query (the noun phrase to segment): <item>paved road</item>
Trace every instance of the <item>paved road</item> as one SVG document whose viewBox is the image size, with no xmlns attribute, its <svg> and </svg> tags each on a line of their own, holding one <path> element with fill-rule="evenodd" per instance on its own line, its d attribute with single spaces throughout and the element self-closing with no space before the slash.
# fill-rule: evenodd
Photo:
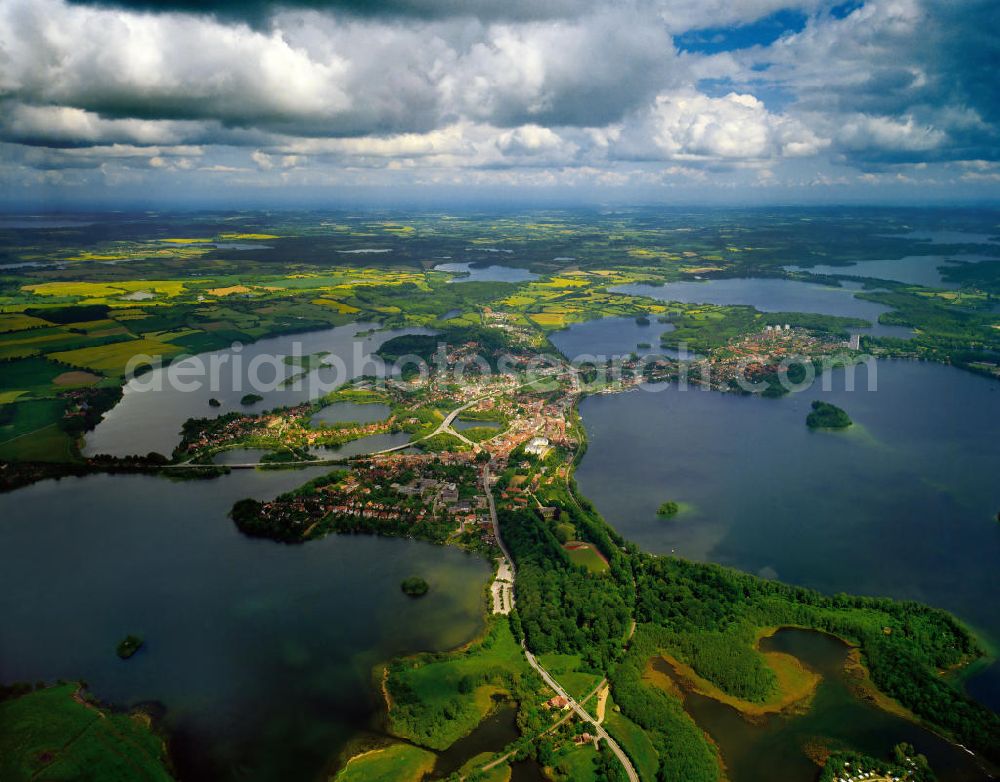
<svg viewBox="0 0 1000 782">
<path fill-rule="evenodd" d="M 597 721 L 575 700 L 565 690 L 537 660 L 522 640 L 521 645 L 524 654 L 529 664 L 552 690 L 567 700 L 571 710 L 584 721 L 591 724 L 597 736 L 605 741 L 622 765 L 630 782 L 640 782 L 639 777 L 628 757 L 617 743 Z M 492 491 L 489 484 L 490 474 L 488 464 L 483 470 L 483 480 L 495 536 L 504 558 L 509 563 L 512 583 L 517 578 L 513 560 L 502 539 Z M 513 605 L 513 595 L 511 601 Z"/>
<path fill-rule="evenodd" d="M 485 772 L 509 760 L 517 753 L 510 752 L 502 756 L 493 760 L 480 768 L 479 771 Z M 575 714 L 571 711 L 567 711 L 565 715 L 538 735 L 537 739 L 556 730 Z M 607 683 L 607 679 L 602 679 L 600 683 L 588 694 L 581 700 L 582 704 L 586 702 L 597 694 Z"/>
<path fill-rule="evenodd" d="M 516 570 L 513 559 L 501 537 L 494 499 L 493 493 L 490 484 L 490 465 L 488 464 L 484 467 L 483 474 L 483 479 L 484 491 L 486 495 L 495 538 L 502 553 L 503 557 L 506 561 L 511 573 L 511 582 L 513 583 L 516 578 Z"/>
<path fill-rule="evenodd" d="M 251 469 L 259 467 L 281 467 L 304 466 L 330 466 L 347 464 L 350 456 L 338 459 L 330 460 L 302 460 L 282 462 L 263 462 L 228 464 L 219 463 L 199 464 L 188 462 L 173 464 L 162 465 L 162 469 L 176 470 L 181 469 L 203 469 L 225 467 L 231 469 Z"/>
<path fill-rule="evenodd" d="M 570 709 L 578 715 L 583 721 L 590 723 L 599 738 L 604 740 L 623 766 L 630 782 L 639 782 L 639 777 L 626 754 L 605 729 L 578 702 L 574 700 L 538 662 L 532 653 L 526 649 L 522 641 L 522 648 L 529 663 L 540 675 L 547 685 L 557 693 L 568 701 Z"/>
</svg>

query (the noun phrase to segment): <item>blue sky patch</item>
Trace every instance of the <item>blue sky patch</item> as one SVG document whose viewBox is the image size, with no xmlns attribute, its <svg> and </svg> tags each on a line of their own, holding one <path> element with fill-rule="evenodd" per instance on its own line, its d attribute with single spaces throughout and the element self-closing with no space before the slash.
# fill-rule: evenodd
<svg viewBox="0 0 1000 782">
<path fill-rule="evenodd" d="M 711 97 L 716 98 L 723 97 L 733 92 L 744 94 L 748 93 L 753 95 L 764 103 L 769 111 L 781 113 L 791 103 L 795 100 L 795 95 L 791 91 L 780 85 L 760 80 L 737 84 L 733 80 L 726 78 L 718 79 L 702 79 L 697 84 L 698 90 Z"/>
<path fill-rule="evenodd" d="M 748 48 L 759 45 L 768 46 L 786 34 L 800 32 L 805 26 L 808 16 L 799 10 L 784 9 L 749 24 L 732 27 L 716 27 L 691 30 L 675 37 L 675 45 L 682 51 L 710 54 Z"/>
<path fill-rule="evenodd" d="M 830 15 L 837 19 L 843 19 L 864 5 L 863 0 L 848 0 L 835 6 L 830 9 Z"/>
</svg>

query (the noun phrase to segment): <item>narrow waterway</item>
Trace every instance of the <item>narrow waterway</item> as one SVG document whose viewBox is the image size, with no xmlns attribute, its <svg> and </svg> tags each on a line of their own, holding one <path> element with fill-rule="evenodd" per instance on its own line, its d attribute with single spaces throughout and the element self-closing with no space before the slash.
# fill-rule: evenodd
<svg viewBox="0 0 1000 782">
<path fill-rule="evenodd" d="M 820 633 L 786 629 L 762 641 L 761 650 L 788 653 L 823 677 L 807 707 L 750 721 L 742 716 L 735 708 L 693 691 L 684 692 L 685 708 L 719 746 L 730 782 L 813 782 L 818 776 L 818 766 L 810 758 L 810 754 L 847 747 L 887 760 L 895 745 L 902 742 L 910 744 L 927 757 L 940 782 L 982 782 L 990 777 L 987 769 L 963 750 L 904 718 L 889 713 L 859 698 L 850 677 L 845 671 L 848 647 L 837 639 Z M 669 664 L 658 658 L 653 667 L 680 685 L 680 681 Z"/>
</svg>

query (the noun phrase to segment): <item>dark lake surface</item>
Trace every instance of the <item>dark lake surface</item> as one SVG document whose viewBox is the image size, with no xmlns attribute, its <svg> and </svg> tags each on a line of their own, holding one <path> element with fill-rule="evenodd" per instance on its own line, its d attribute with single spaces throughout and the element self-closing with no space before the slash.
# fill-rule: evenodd
<svg viewBox="0 0 1000 782">
<path fill-rule="evenodd" d="M 224 451 L 215 454 L 211 460 L 213 464 L 227 465 L 248 464 L 260 462 L 263 457 L 274 452 L 265 449 L 243 448 L 237 448 Z"/>
<path fill-rule="evenodd" d="M 912 333 L 910 329 L 879 324 L 878 316 L 891 309 L 882 305 L 856 298 L 857 285 L 837 287 L 777 278 L 728 278 L 699 281 L 670 282 L 664 285 L 630 284 L 613 287 L 611 291 L 685 303 L 707 303 L 721 305 L 752 305 L 762 312 L 805 312 L 866 319 L 873 324 L 871 328 L 856 330 L 860 333 L 880 336 L 909 337 Z"/>
<path fill-rule="evenodd" d="M 482 591 L 491 571 L 485 561 L 457 549 L 404 540 L 361 536 L 333 536 L 298 547 L 243 537 L 226 516 L 233 502 L 245 496 L 270 497 L 299 485 L 323 470 L 313 468 L 295 471 L 239 471 L 212 481 L 175 482 L 148 476 L 95 476 L 48 481 L 0 497 L 0 681 L 84 679 L 99 698 L 122 707 L 152 700 L 165 706 L 165 721 L 182 780 L 305 780 L 319 778 L 352 736 L 373 728 L 378 704 L 371 682 L 371 667 L 398 654 L 455 647 L 471 639 L 482 627 Z M 423 576 L 432 586 L 426 598 L 415 602 L 400 591 L 400 580 L 412 575 Z M 114 647 L 128 632 L 143 635 L 146 645 L 129 661 L 118 660 Z"/>
<path fill-rule="evenodd" d="M 632 352 L 642 355 L 653 353 L 668 353 L 659 347 L 661 335 L 674 329 L 673 324 L 661 324 L 654 319 L 647 325 L 639 325 L 634 318 L 624 317 L 612 317 L 575 324 L 569 328 L 550 334 L 550 340 L 561 352 L 572 360 L 585 355 L 600 357 L 626 356 Z M 651 346 L 647 348 L 638 348 L 639 343 L 646 343 Z"/>
<path fill-rule="evenodd" d="M 855 391 L 846 391 L 843 372 L 834 372 L 830 392 L 820 386 L 776 400 L 660 385 L 657 390 L 589 397 L 580 406 L 591 444 L 576 475 L 582 491 L 623 535 L 649 550 L 715 562 L 832 593 L 840 591 L 914 599 L 951 610 L 995 644 L 1000 641 L 1000 608 L 994 598 L 1000 591 L 1000 526 L 995 519 L 1000 506 L 1000 383 L 934 363 L 880 362 L 877 366 L 877 391 L 868 391 L 865 370 L 859 368 Z M 856 424 L 845 432 L 811 432 L 804 423 L 812 399 L 825 399 L 845 409 Z M 969 681 L 969 691 L 994 708 L 1000 708 L 1000 667 L 994 665 Z M 655 509 L 666 499 L 687 504 L 673 520 L 658 519 Z"/>
<path fill-rule="evenodd" d="M 334 459 L 347 458 L 372 453 L 406 444 L 410 441 L 410 435 L 405 432 L 375 434 L 347 442 L 339 446 L 329 447 L 315 447 L 309 451 L 320 458 Z"/>
<path fill-rule="evenodd" d="M 462 431 L 475 428 L 484 428 L 499 429 L 500 425 L 498 421 L 494 420 L 478 420 L 457 418 L 451 424 L 452 428 L 458 431 Z"/>
<path fill-rule="evenodd" d="M 312 425 L 349 422 L 356 423 L 367 423 L 385 420 L 391 413 L 391 407 L 385 404 L 377 403 L 366 404 L 349 402 L 337 402 L 321 409 L 311 420 Z"/>
<path fill-rule="evenodd" d="M 940 782 L 981 782 L 989 776 L 976 759 L 932 733 L 903 718 L 891 714 L 855 696 L 844 670 L 848 648 L 836 638 L 817 633 L 786 628 L 761 642 L 761 650 L 782 652 L 794 656 L 823 677 L 805 713 L 771 715 L 758 722 L 748 722 L 733 708 L 695 692 L 685 693 L 685 706 L 694 719 L 718 744 L 731 782 L 812 782 L 818 777 L 818 769 L 805 753 L 805 749 L 819 739 L 834 748 L 846 745 L 878 758 L 888 758 L 893 747 L 900 742 L 910 743 L 927 757 Z M 662 659 L 653 662 L 657 670 L 677 681 L 670 666 Z"/>
<path fill-rule="evenodd" d="M 140 376 L 126 385 L 123 398 L 86 437 L 84 455 L 107 453 L 119 456 L 157 451 L 168 456 L 180 440 L 180 428 L 191 417 L 213 417 L 232 411 L 261 412 L 275 407 L 292 405 L 321 396 L 350 379 L 366 374 L 383 376 L 390 370 L 373 353 L 386 340 L 402 334 L 433 333 L 422 328 L 373 332 L 374 323 L 355 323 L 329 329 L 269 338 L 235 349 L 207 352 Z M 282 384 L 284 379 L 303 370 L 284 363 L 283 357 L 294 353 L 305 356 L 326 351 L 325 365 L 306 372 L 301 379 L 289 385 Z M 242 396 L 251 391 L 264 396 L 263 400 L 249 407 L 241 405 Z M 222 402 L 219 408 L 210 407 L 208 402 L 212 397 Z M 232 369 L 237 355 L 240 361 L 238 370 Z"/>
<path fill-rule="evenodd" d="M 483 752 L 495 752 L 521 737 L 516 722 L 517 709 L 516 704 L 508 702 L 500 705 L 488 716 L 468 735 L 458 740 L 446 750 L 440 753 L 434 768 L 434 777 L 445 777 L 457 771 L 472 758 Z"/>
<path fill-rule="evenodd" d="M 952 256 L 926 255 L 924 256 L 912 256 L 891 260 L 874 260 L 862 261 L 846 265 L 817 265 L 809 267 L 787 266 L 783 268 L 792 271 L 802 271 L 822 275 L 844 275 L 896 281 L 929 287 L 949 289 L 956 289 L 960 287 L 958 283 L 944 281 L 939 268 L 955 266 L 956 262 L 965 263 L 973 263 L 985 260 L 994 260 L 993 256 L 977 255 L 956 255 Z"/>
<path fill-rule="evenodd" d="M 484 282 L 521 282 L 537 279 L 538 275 L 524 269 L 510 266 L 498 265 L 473 266 L 472 262 L 461 263 L 453 262 L 435 265 L 434 270 L 463 275 L 450 281 L 456 283 L 477 281 Z"/>
</svg>

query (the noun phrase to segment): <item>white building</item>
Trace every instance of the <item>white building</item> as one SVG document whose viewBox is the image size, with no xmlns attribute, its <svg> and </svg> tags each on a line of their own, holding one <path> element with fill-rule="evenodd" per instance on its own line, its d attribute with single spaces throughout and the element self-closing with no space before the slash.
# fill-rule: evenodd
<svg viewBox="0 0 1000 782">
<path fill-rule="evenodd" d="M 544 437 L 536 437 L 531 439 L 525 448 L 525 452 L 543 458 L 550 448 L 550 443 L 548 439 Z"/>
</svg>

